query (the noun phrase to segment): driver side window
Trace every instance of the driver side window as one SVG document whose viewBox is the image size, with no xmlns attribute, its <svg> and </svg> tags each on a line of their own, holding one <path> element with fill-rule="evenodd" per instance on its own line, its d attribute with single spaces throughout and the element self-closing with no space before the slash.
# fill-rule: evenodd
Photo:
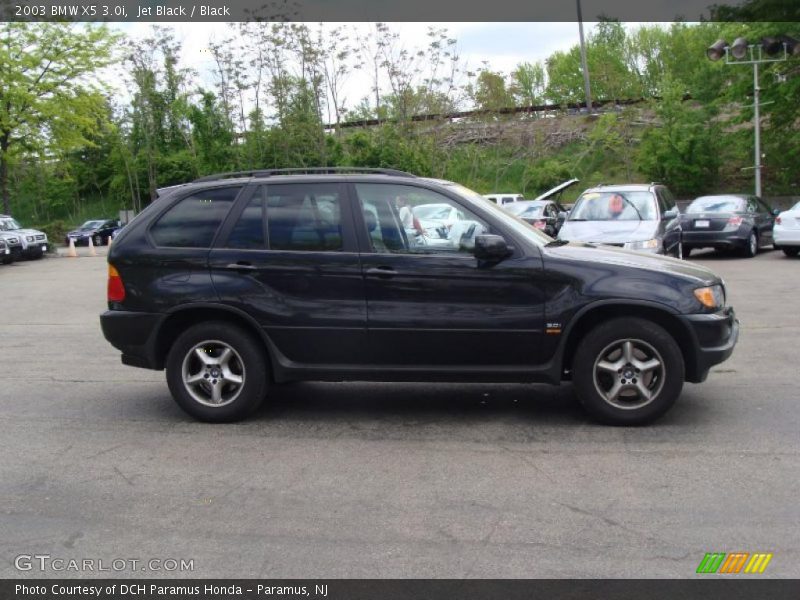
<svg viewBox="0 0 800 600">
<path fill-rule="evenodd" d="M 426 254 L 471 254 L 475 248 L 475 236 L 491 232 L 486 222 L 455 201 L 437 192 L 412 186 L 389 184 L 356 183 L 355 186 L 364 220 L 373 251 L 379 253 Z"/>
</svg>

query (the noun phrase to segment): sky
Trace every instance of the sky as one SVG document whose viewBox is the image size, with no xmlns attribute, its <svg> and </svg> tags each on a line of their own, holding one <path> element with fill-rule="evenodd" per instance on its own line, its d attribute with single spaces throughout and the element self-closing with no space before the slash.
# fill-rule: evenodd
<svg viewBox="0 0 800 600">
<path fill-rule="evenodd" d="M 486 61 L 490 70 L 509 73 L 522 61 L 534 62 L 543 60 L 557 50 L 566 50 L 579 42 L 578 24 L 574 22 L 562 23 L 476 22 L 428 23 L 389 23 L 391 30 L 400 33 L 404 46 L 424 48 L 427 44 L 427 28 L 431 25 L 448 30 L 450 36 L 458 40 L 457 48 L 468 69 L 475 70 Z M 195 23 L 163 23 L 159 25 L 172 28 L 176 38 L 183 43 L 182 63 L 197 71 L 201 82 L 210 89 L 214 84 L 211 56 L 207 50 L 209 40 L 220 40 L 229 32 L 225 23 Z M 369 95 L 370 84 L 367 73 L 356 72 L 348 79 L 345 94 L 348 106 L 352 107 L 365 96 Z M 133 38 L 148 36 L 152 23 L 135 22 L 131 23 L 116 23 L 113 25 Z M 375 26 L 371 23 L 324 23 L 325 27 L 332 28 L 343 25 L 351 27 L 356 31 L 365 32 Z M 595 29 L 596 23 L 584 23 L 584 32 L 587 36 Z M 126 91 L 125 87 L 118 87 L 120 94 L 124 96 Z M 633 28 L 639 24 L 626 24 L 626 28 Z M 309 23 L 310 28 L 315 29 L 318 25 Z"/>
</svg>

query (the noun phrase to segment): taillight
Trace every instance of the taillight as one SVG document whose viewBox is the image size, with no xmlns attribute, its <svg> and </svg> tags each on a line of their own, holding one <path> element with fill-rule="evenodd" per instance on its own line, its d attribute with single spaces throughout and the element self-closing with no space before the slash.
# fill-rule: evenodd
<svg viewBox="0 0 800 600">
<path fill-rule="evenodd" d="M 780 216 L 777 216 L 775 220 L 775 223 L 780 225 L 782 223 L 781 218 Z"/>
<path fill-rule="evenodd" d="M 543 230 L 546 228 L 546 222 L 542 220 L 538 220 L 533 222 L 534 227 L 538 229 Z"/>
<path fill-rule="evenodd" d="M 733 216 L 728 219 L 727 225 L 736 227 L 740 226 L 744 219 L 740 216 Z"/>
<path fill-rule="evenodd" d="M 116 268 L 109 264 L 108 269 L 108 274 L 107 297 L 108 302 L 114 302 L 119 303 L 124 301 L 125 297 L 125 289 L 121 278 Z"/>
</svg>

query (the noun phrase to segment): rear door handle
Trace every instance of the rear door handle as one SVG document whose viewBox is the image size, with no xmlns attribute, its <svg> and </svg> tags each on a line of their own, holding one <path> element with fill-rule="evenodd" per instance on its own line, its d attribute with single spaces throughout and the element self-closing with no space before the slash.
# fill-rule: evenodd
<svg viewBox="0 0 800 600">
<path fill-rule="evenodd" d="M 396 271 L 389 267 L 375 267 L 367 269 L 366 274 L 368 276 L 374 276 L 382 278 L 390 278 L 398 274 Z"/>
<path fill-rule="evenodd" d="M 238 261 L 240 262 L 228 264 L 225 269 L 228 269 L 240 271 L 250 271 L 258 269 L 256 266 L 244 261 Z"/>
</svg>

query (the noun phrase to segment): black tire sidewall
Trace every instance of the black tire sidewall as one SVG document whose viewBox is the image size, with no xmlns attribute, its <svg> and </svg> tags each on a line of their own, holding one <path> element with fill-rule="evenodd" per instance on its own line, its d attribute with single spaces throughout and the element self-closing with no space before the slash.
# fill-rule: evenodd
<svg viewBox="0 0 800 600">
<path fill-rule="evenodd" d="M 682 390 L 685 373 L 683 357 L 679 347 L 670 334 L 663 328 L 657 324 L 642 318 L 626 318 L 607 321 L 594 328 L 580 341 L 573 362 L 573 379 L 576 392 L 583 406 L 594 418 L 603 423 L 613 425 L 641 425 L 651 422 L 664 414 L 676 401 Z M 597 391 L 594 386 L 593 373 L 594 365 L 600 352 L 613 342 L 629 338 L 642 340 L 653 346 L 663 358 L 666 375 L 662 390 L 652 402 L 638 409 L 621 409 L 608 404 Z"/>
<path fill-rule="evenodd" d="M 755 257 L 758 253 L 758 242 L 759 242 L 757 233 L 755 231 L 751 231 L 748 235 L 745 245 L 744 250 L 744 255 L 749 258 Z M 751 241 L 754 235 L 756 241 L 755 245 L 755 251 L 752 250 Z"/>
<path fill-rule="evenodd" d="M 266 355 L 262 344 L 253 336 L 238 326 L 219 321 L 196 324 L 177 337 L 170 350 L 166 362 L 166 376 L 169 389 L 175 401 L 183 410 L 196 419 L 207 422 L 220 423 L 237 421 L 247 417 L 260 406 L 267 392 L 268 370 Z M 212 407 L 201 404 L 192 398 L 186 390 L 182 378 L 182 364 L 185 356 L 195 345 L 203 341 L 212 339 L 221 341 L 231 346 L 240 356 L 245 368 L 245 380 L 242 391 L 234 401 L 222 407 Z"/>
</svg>

